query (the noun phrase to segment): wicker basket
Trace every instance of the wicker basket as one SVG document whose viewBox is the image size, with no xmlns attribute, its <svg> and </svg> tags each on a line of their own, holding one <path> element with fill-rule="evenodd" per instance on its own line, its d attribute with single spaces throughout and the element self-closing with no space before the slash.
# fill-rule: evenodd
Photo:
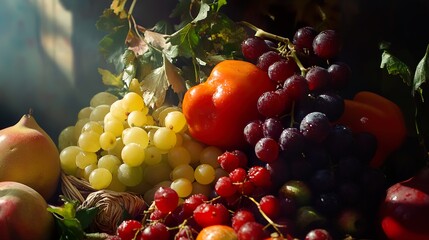
<svg viewBox="0 0 429 240">
<path fill-rule="evenodd" d="M 124 218 L 124 210 L 131 219 L 142 219 L 144 212 L 147 208 L 147 205 L 141 196 L 128 192 L 117 192 L 109 190 L 94 190 L 86 180 L 62 173 L 61 176 L 61 191 L 64 196 L 70 199 L 77 200 L 80 204 L 78 209 L 82 209 L 94 207 L 98 207 L 99 211 L 90 230 L 111 234 L 114 234 L 118 225 L 119 225 Z"/>
</svg>

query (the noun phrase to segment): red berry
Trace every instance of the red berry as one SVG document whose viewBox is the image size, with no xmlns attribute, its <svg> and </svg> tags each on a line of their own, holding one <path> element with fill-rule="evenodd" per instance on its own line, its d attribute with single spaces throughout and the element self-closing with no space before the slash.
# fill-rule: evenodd
<svg viewBox="0 0 429 240">
<path fill-rule="evenodd" d="M 233 183 L 229 177 L 223 176 L 218 179 L 215 185 L 215 190 L 218 195 L 222 197 L 228 197 L 233 195 L 237 192 L 237 188 Z"/>
<path fill-rule="evenodd" d="M 123 240 L 132 240 L 136 236 L 137 232 L 141 230 L 143 226 L 141 222 L 136 220 L 125 220 L 117 227 L 116 234 Z"/>
<path fill-rule="evenodd" d="M 238 209 L 233 215 L 231 219 L 231 223 L 233 228 L 237 233 L 238 231 L 244 223 L 249 222 L 255 221 L 255 219 L 254 215 L 251 211 L 243 209 Z"/>
<path fill-rule="evenodd" d="M 254 186 L 263 187 L 267 187 L 271 186 L 272 182 L 271 181 L 271 177 L 270 172 L 266 168 L 259 166 L 252 166 L 248 171 L 248 177 L 251 182 L 256 185 Z"/>
<path fill-rule="evenodd" d="M 261 209 L 268 217 L 273 218 L 277 217 L 279 214 L 281 209 L 280 206 L 280 201 L 275 196 L 271 195 L 264 195 L 259 202 L 259 204 Z"/>
<path fill-rule="evenodd" d="M 155 192 L 154 197 L 155 206 L 163 213 L 168 213 L 174 210 L 177 206 L 179 201 L 179 197 L 176 191 L 171 188 L 167 187 L 161 187 Z"/>
<path fill-rule="evenodd" d="M 148 226 L 142 231 L 140 236 L 140 240 L 169 240 L 169 234 L 170 236 L 168 229 L 164 223 L 160 222 L 156 222 Z"/>
<path fill-rule="evenodd" d="M 229 214 L 228 210 L 223 204 L 217 203 L 202 203 L 194 210 L 193 215 L 195 220 L 198 224 L 200 226 L 204 228 L 205 227 L 213 225 L 220 224 L 227 225 L 229 222 L 230 217 Z"/>
</svg>

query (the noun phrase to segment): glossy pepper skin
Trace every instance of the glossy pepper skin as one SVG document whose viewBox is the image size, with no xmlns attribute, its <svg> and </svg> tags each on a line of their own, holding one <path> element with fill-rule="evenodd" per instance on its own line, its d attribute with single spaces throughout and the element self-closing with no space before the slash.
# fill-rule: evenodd
<svg viewBox="0 0 429 240">
<path fill-rule="evenodd" d="M 372 167 L 377 168 L 381 166 L 389 155 L 400 147 L 407 135 L 407 131 L 403 115 L 400 109 L 395 103 L 384 97 L 375 93 L 367 91 L 361 91 L 356 94 L 352 100 L 346 99 L 344 113 L 337 122 L 338 123 L 350 127 L 353 132 L 368 132 L 373 134 L 377 140 L 377 149 L 373 158 L 370 163 Z"/>
<path fill-rule="evenodd" d="M 250 121 L 261 117 L 257 110 L 257 101 L 260 95 L 267 91 L 271 91 L 275 89 L 275 85 L 269 78 L 266 72 L 263 71 L 250 62 L 238 60 L 224 60 L 215 66 L 206 81 L 190 88 L 185 95 L 182 104 L 182 109 L 187 121 L 189 131 L 192 137 L 206 144 L 216 146 L 227 149 L 239 148 L 245 146 L 245 142 L 243 132 L 245 125 Z"/>
</svg>

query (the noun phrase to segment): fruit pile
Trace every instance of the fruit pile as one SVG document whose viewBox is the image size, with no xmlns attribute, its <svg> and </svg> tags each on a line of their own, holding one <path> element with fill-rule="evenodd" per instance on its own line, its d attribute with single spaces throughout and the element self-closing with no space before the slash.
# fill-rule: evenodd
<svg viewBox="0 0 429 240">
<path fill-rule="evenodd" d="M 62 239 L 181 240 L 234 240 L 303 239 L 308 240 L 351 239 L 429 239 L 426 217 L 429 212 L 429 172 L 427 168 L 412 178 L 390 186 L 383 167 L 387 158 L 402 146 L 408 134 L 401 109 L 390 100 L 374 92 L 360 91 L 351 99 L 346 99 L 340 94 L 349 84 L 352 72 L 347 63 L 337 60 L 341 50 L 341 38 L 335 30 L 317 30 L 312 27 L 299 27 L 291 39 L 270 34 L 247 23 L 242 23 L 257 33 L 242 38 L 239 50 L 229 59 L 219 59 L 211 68 L 208 59 L 196 51 L 173 44 L 181 34 L 172 34 L 167 44 L 154 32 L 145 32 L 152 40 L 153 47 L 163 54 L 162 67 L 137 59 L 153 72 L 140 79 L 131 62 L 142 56 L 135 52 L 145 41 L 135 41 L 133 31 L 143 31 L 138 28 L 128 31 L 130 48 L 123 59 L 126 70 L 118 78 L 102 70 L 103 80 L 115 87 L 94 95 L 87 106 L 81 109 L 74 124 L 64 128 L 58 138 L 57 147 L 29 113 L 15 125 L 0 131 L 0 234 L 8 239 L 18 236 L 22 239 L 53 239 L 53 235 Z M 64 189 L 64 178 L 70 177 L 88 185 L 84 197 L 100 193 L 130 194 L 148 204 L 142 212 L 130 214 L 123 205 L 123 218 L 115 220 L 113 228 L 100 230 L 94 222 L 99 209 L 65 197 L 63 192 L 55 196 L 54 190 Z M 215 5 L 201 4 L 200 13 L 184 28 L 188 34 L 208 34 L 211 30 L 203 20 L 208 19 L 217 23 L 213 29 L 229 29 L 233 24 L 210 12 L 226 3 L 215 1 Z M 193 68 L 200 64 L 200 69 L 194 71 L 196 82 L 189 81 L 185 91 L 181 92 L 182 83 L 174 64 L 185 64 L 186 60 L 175 55 L 174 47 L 194 57 Z M 216 51 L 226 38 L 235 43 L 241 36 L 239 30 L 210 35 L 202 45 L 207 47 L 211 40 Z M 112 4 L 112 13 L 103 14 L 104 21 L 113 15 L 120 25 L 127 14 L 123 7 Z M 41 216 L 40 221 L 35 225 L 22 213 L 29 213 Z M 165 85 L 177 95 L 172 101 L 164 101 L 166 95 Z M 148 52 L 149 59 L 156 59 L 158 52 Z M 201 77 L 207 68 L 211 69 L 206 77 Z M 31 172 L 21 170 L 31 166 Z M 105 207 L 110 207 L 106 196 Z"/>
<path fill-rule="evenodd" d="M 349 237 L 368 238 L 378 234 L 379 227 L 375 216 L 387 186 L 383 172 L 370 164 L 378 160 L 377 153 L 381 149 L 387 154 L 399 147 L 405 136 L 405 128 L 399 108 L 393 103 L 374 93 L 362 92 L 358 94 L 365 97 L 367 105 L 382 102 L 396 128 L 390 135 L 388 142 L 395 145 L 390 148 L 383 148 L 387 141 L 380 138 L 379 132 L 385 133 L 390 126 L 379 123 L 384 120 L 368 106 L 363 110 L 353 104 L 358 103 L 358 97 L 353 100 L 345 100 L 339 93 L 348 83 L 352 71 L 346 63 L 334 61 L 341 47 L 338 34 L 332 30 L 318 32 L 309 26 L 297 30 L 291 42 L 274 41 L 263 36 L 255 36 L 245 39 L 241 45 L 243 60 L 223 60 L 214 67 L 206 81 L 192 87 L 185 93 L 181 107 L 167 105 L 152 109 L 145 104 L 139 87 L 131 89 L 120 98 L 108 92 L 97 93 L 90 101 L 90 105 L 79 112 L 76 124 L 65 129 L 60 136 L 60 160 L 64 173 L 86 180 L 95 190 L 106 189 L 140 194 L 150 206 L 140 219 L 126 219 L 109 234 L 116 234 L 122 239 L 201 239 L 205 229 L 215 226 L 228 233 L 230 239 L 264 239 L 268 238 L 287 239 L 341 239 Z M 356 126 L 362 117 L 367 118 L 364 129 Z"/>
</svg>

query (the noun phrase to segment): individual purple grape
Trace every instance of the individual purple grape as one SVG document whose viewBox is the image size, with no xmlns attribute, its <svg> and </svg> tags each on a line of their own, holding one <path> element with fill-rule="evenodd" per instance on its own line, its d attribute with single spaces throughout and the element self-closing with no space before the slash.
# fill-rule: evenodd
<svg viewBox="0 0 429 240">
<path fill-rule="evenodd" d="M 315 171 L 315 173 L 311 177 L 309 181 L 309 184 L 313 191 L 321 193 L 326 192 L 328 192 L 334 189 L 336 182 L 336 180 L 334 172 L 330 169 L 322 169 Z"/>
<path fill-rule="evenodd" d="M 287 91 L 283 88 L 280 88 L 275 90 L 282 98 L 282 102 L 283 101 L 285 105 L 283 113 L 289 114 L 292 109 L 294 102 L 292 98 L 288 95 Z"/>
<path fill-rule="evenodd" d="M 286 102 L 284 101 L 284 97 L 279 94 L 279 92 L 275 91 L 267 91 L 269 92 L 265 92 L 258 98 L 257 105 L 257 109 L 259 113 L 265 117 L 275 117 L 279 116 L 285 111 L 286 107 Z"/>
<path fill-rule="evenodd" d="M 333 240 L 332 236 L 330 234 L 327 230 L 318 228 L 319 229 L 314 229 L 308 232 L 304 240 Z"/>
<path fill-rule="evenodd" d="M 268 137 L 274 139 L 278 139 L 281 134 L 283 130 L 283 125 L 281 121 L 277 118 L 266 118 L 262 125 L 263 133 L 264 137 Z"/>
<path fill-rule="evenodd" d="M 309 91 L 309 89 L 307 81 L 303 76 L 296 74 L 294 74 L 285 80 L 283 87 L 288 95 L 290 96 L 292 100 L 297 101 L 298 101 L 307 95 Z"/>
<path fill-rule="evenodd" d="M 293 114 L 294 118 L 294 121 L 297 122 L 297 126 L 299 127 L 299 124 L 305 116 L 311 112 L 314 112 L 315 110 L 314 105 L 315 99 L 313 95 L 308 94 L 298 101 L 295 102 Z"/>
<path fill-rule="evenodd" d="M 312 47 L 313 41 L 316 36 L 319 32 L 314 28 L 310 26 L 304 26 L 306 27 L 299 28 L 294 34 L 292 43 L 294 44 L 296 49 L 303 52 L 312 51 Z"/>
<path fill-rule="evenodd" d="M 307 181 L 314 173 L 314 169 L 309 161 L 301 155 L 298 155 L 289 160 L 290 171 L 292 180 L 293 179 Z"/>
<path fill-rule="evenodd" d="M 338 94 L 331 91 L 327 92 L 317 95 L 314 100 L 314 111 L 318 111 L 324 113 L 328 118 L 331 122 L 333 122 L 339 119 L 342 115 L 344 111 L 345 105 L 345 103 L 343 97 Z"/>
<path fill-rule="evenodd" d="M 262 54 L 257 60 L 256 66 L 265 71 L 268 72 L 268 68 L 274 63 L 281 60 L 282 58 L 280 54 L 276 51 L 271 50 Z"/>
<path fill-rule="evenodd" d="M 320 144 L 310 144 L 312 145 L 308 146 L 304 152 L 305 158 L 307 159 L 314 169 L 320 169 L 328 167 L 330 163 L 331 157 L 328 151 L 324 145 Z"/>
<path fill-rule="evenodd" d="M 290 127 L 285 129 L 284 129 L 278 139 L 279 139 L 278 142 L 281 150 L 287 155 L 293 155 L 301 153 L 304 149 L 305 145 L 305 139 L 304 137 L 298 128 Z"/>
<path fill-rule="evenodd" d="M 295 61 L 291 58 L 286 58 L 288 59 L 282 59 L 276 62 L 275 62 L 268 67 L 268 75 L 271 80 L 280 84 L 283 84 L 286 79 L 293 75 L 298 73 L 299 72 L 299 68 Z"/>
<path fill-rule="evenodd" d="M 337 57 L 341 49 L 341 39 L 338 33 L 334 30 L 329 29 L 331 30 L 325 30 L 319 33 L 314 39 L 312 45 L 314 53 L 319 57 L 323 59 L 331 59 Z"/>
<path fill-rule="evenodd" d="M 354 135 L 353 154 L 358 157 L 363 161 L 367 163 L 372 159 L 376 151 L 378 146 L 376 137 L 372 134 L 368 132 L 359 132 Z"/>
<path fill-rule="evenodd" d="M 244 136 L 246 141 L 252 146 L 253 146 L 263 137 L 264 137 L 262 124 L 264 123 L 260 120 L 253 120 L 246 125 L 244 129 Z"/>
<path fill-rule="evenodd" d="M 327 89 L 328 85 L 329 84 L 331 80 L 330 79 L 331 77 L 329 73 L 325 68 L 318 66 L 312 66 L 308 71 L 305 77 L 308 83 L 309 90 L 319 92 L 324 90 Z"/>
<path fill-rule="evenodd" d="M 362 198 L 362 191 L 360 185 L 355 182 L 351 181 L 344 181 L 339 184 L 338 189 L 337 191 L 342 203 L 347 206 L 355 206 L 359 205 L 360 198 L 361 200 Z"/>
<path fill-rule="evenodd" d="M 280 160 L 276 161 L 275 161 L 271 163 L 266 163 L 265 167 L 270 173 L 272 179 L 273 184 L 274 184 L 278 185 L 273 187 L 280 187 L 280 186 L 289 179 L 290 175 L 289 170 L 289 166 L 287 162 L 282 159 Z"/>
<path fill-rule="evenodd" d="M 264 53 L 270 50 L 269 47 L 266 42 L 262 38 L 258 37 L 249 37 L 243 41 L 241 45 L 241 49 L 243 56 L 247 59 L 251 61 L 255 61 Z"/>
<path fill-rule="evenodd" d="M 333 64 L 332 64 L 328 67 L 327 71 L 331 76 L 329 84 L 330 88 L 336 90 L 341 90 L 347 87 L 348 84 L 350 80 L 352 72 L 348 64 L 342 62 L 338 62 Z"/>
<path fill-rule="evenodd" d="M 304 137 L 309 140 L 314 142 L 319 143 L 323 141 L 327 138 L 330 133 L 331 129 L 331 125 L 329 120 L 327 116 L 323 113 L 319 112 L 312 112 L 308 114 L 302 119 L 302 120 L 300 124 L 300 130 Z"/>
<path fill-rule="evenodd" d="M 339 125 L 335 124 L 332 128 L 331 132 L 327 139 L 326 144 L 326 146 L 331 156 L 332 156 L 336 158 L 342 157 L 349 153 L 353 147 L 354 139 L 353 133 L 349 127 L 343 125 Z"/>
<path fill-rule="evenodd" d="M 358 158 L 354 156 L 348 156 L 340 158 L 338 162 L 338 170 L 337 168 L 338 175 L 341 179 L 348 180 L 356 180 L 361 174 L 364 168 L 364 165 L 362 161 Z"/>
<path fill-rule="evenodd" d="M 341 209 L 343 206 L 340 198 L 337 192 L 336 191 L 332 191 L 330 192 L 320 193 L 314 197 L 314 207 L 319 211 L 326 216 L 331 217 L 335 216 Z"/>
<path fill-rule="evenodd" d="M 276 140 L 275 140 L 271 138 L 265 137 L 261 139 L 260 139 L 255 146 L 255 153 L 258 158 L 259 159 L 264 162 L 269 163 L 275 162 L 278 158 L 279 152 L 279 146 Z"/>
</svg>

